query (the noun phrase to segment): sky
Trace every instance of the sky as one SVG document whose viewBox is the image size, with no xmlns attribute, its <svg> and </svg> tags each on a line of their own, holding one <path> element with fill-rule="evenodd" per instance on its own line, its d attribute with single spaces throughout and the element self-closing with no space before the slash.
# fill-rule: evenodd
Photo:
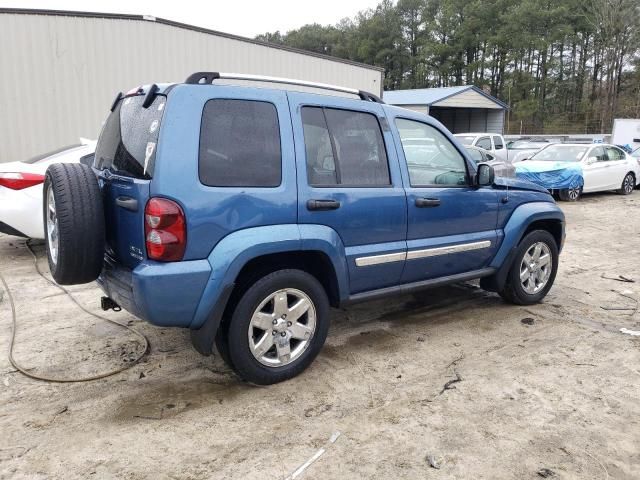
<svg viewBox="0 0 640 480">
<path fill-rule="evenodd" d="M 278 30 L 283 33 L 309 23 L 336 24 L 344 17 L 352 17 L 361 10 L 374 7 L 378 4 L 380 0 L 322 0 L 318 1 L 292 0 L 211 0 L 207 1 L 187 0 L 174 1 L 170 0 L 94 0 L 90 1 L 84 0 L 16 0 L 10 1 L 0 0 L 0 8 L 25 8 L 86 11 L 112 13 L 123 13 L 154 16 L 246 37 L 253 37 L 259 34 Z"/>
</svg>

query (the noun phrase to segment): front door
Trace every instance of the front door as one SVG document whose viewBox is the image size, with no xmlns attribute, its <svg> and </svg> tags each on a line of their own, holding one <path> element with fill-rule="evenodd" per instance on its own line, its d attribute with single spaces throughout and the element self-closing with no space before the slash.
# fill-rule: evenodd
<svg viewBox="0 0 640 480">
<path fill-rule="evenodd" d="M 472 186 L 470 180 L 475 171 L 471 164 L 437 125 L 429 123 L 427 119 L 398 117 L 394 119 L 399 150 L 404 159 L 401 163 L 407 196 L 408 222 L 407 239 L 407 258 L 402 280 L 405 283 L 453 275 L 481 269 L 487 266 L 494 255 L 501 239 L 497 232 L 498 204 L 498 192 L 489 187 L 476 188 Z"/>
<path fill-rule="evenodd" d="M 336 231 L 344 246 L 348 264 L 350 289 L 351 294 L 398 284 L 405 261 L 407 217 L 406 201 L 393 140 L 388 128 L 382 107 L 377 103 L 300 93 L 288 93 L 294 131 L 298 177 L 298 216 L 300 224 L 324 225 Z"/>
<path fill-rule="evenodd" d="M 598 146 L 599 147 L 594 147 L 586 154 L 587 156 L 586 160 L 582 162 L 584 181 L 583 191 L 588 193 L 606 189 L 609 166 L 609 161 L 606 153 L 604 147 Z"/>
</svg>

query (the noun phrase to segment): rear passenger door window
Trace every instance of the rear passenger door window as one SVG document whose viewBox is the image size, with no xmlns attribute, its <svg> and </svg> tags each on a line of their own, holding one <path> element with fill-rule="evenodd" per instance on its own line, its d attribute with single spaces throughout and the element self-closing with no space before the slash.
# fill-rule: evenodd
<svg viewBox="0 0 640 480">
<path fill-rule="evenodd" d="M 199 179 L 204 185 L 216 187 L 276 187 L 280 185 L 282 174 L 282 160 L 280 140 L 280 129 L 275 105 L 268 102 L 248 100 L 222 99 L 214 99 L 206 102 L 203 112 L 200 137 L 199 160 Z"/>
<path fill-rule="evenodd" d="M 606 147 L 607 155 L 609 161 L 625 160 L 625 157 L 624 153 L 620 150 L 614 147 Z"/>
<path fill-rule="evenodd" d="M 502 140 L 500 136 L 493 136 L 493 140 L 495 148 L 495 150 L 499 150 L 503 149 L 504 146 Z"/>
<path fill-rule="evenodd" d="M 319 187 L 340 186 L 345 187 L 390 186 L 390 179 L 387 155 L 379 123 L 375 115 L 370 113 L 319 107 L 302 107 L 302 115 L 307 171 L 307 178 L 309 185 Z"/>
</svg>

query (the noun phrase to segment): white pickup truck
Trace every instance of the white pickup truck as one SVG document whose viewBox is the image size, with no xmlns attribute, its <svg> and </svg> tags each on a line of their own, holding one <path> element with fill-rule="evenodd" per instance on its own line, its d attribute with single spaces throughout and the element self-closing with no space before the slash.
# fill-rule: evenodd
<svg viewBox="0 0 640 480">
<path fill-rule="evenodd" d="M 454 135 L 463 145 L 481 148 L 489 152 L 497 158 L 505 162 L 516 163 L 523 160 L 547 145 L 554 142 L 541 138 L 528 138 L 517 140 L 507 147 L 507 143 L 502 135 L 491 133 L 459 133 Z"/>
<path fill-rule="evenodd" d="M 509 160 L 505 141 L 503 136 L 498 134 L 482 133 L 465 133 L 463 134 L 457 134 L 453 135 L 465 146 L 474 146 L 486 150 L 496 157 L 504 161 Z"/>
</svg>

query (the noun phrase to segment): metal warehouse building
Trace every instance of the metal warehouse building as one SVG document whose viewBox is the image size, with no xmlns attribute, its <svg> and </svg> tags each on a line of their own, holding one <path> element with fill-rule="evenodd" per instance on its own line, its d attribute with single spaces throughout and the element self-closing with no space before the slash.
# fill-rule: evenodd
<svg viewBox="0 0 640 480">
<path fill-rule="evenodd" d="M 431 115 L 442 123 L 453 133 L 481 132 L 496 133 L 502 134 L 504 129 L 504 117 L 508 106 L 504 103 L 474 86 L 458 86 L 452 87 L 388 91 L 384 92 L 383 100 L 388 103 Z"/>
<path fill-rule="evenodd" d="M 0 116 L 0 162 L 24 159 L 66 145 L 77 143 L 79 137 L 96 139 L 102 123 L 116 94 L 142 84 L 183 81 L 192 73 L 198 71 L 220 71 L 286 77 L 350 87 L 381 94 L 383 70 L 379 68 L 294 49 L 272 45 L 237 36 L 146 16 L 87 13 L 39 10 L 0 9 L 0 94 L 2 109 Z"/>
</svg>

